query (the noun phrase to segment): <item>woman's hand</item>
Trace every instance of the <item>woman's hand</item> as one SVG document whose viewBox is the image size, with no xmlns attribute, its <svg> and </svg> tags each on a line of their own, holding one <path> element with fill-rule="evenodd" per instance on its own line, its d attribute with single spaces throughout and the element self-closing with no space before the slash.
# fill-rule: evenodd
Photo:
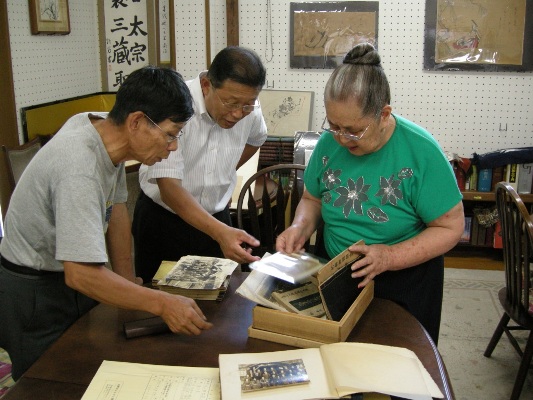
<svg viewBox="0 0 533 400">
<path fill-rule="evenodd" d="M 349 247 L 349 251 L 361 253 L 364 257 L 352 264 L 351 268 L 353 272 L 351 276 L 354 278 L 364 278 L 362 282 L 358 285 L 359 289 L 365 286 L 378 275 L 390 269 L 392 264 L 392 254 L 390 246 L 378 244 L 370 245 L 357 245 L 355 244 Z"/>
<path fill-rule="evenodd" d="M 281 252 L 288 253 L 298 252 L 303 250 L 305 243 L 307 239 L 305 235 L 304 230 L 299 225 L 293 224 L 284 231 L 277 237 L 276 242 L 276 250 Z"/>
</svg>

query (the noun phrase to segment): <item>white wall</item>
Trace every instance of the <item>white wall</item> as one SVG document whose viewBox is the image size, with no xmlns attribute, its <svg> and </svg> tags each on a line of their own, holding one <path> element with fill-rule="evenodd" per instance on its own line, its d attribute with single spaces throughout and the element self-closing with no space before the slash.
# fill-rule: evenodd
<svg viewBox="0 0 533 400">
<path fill-rule="evenodd" d="M 96 0 L 69 0 L 69 5 L 71 33 L 67 35 L 56 35 L 44 36 L 31 34 L 28 1 L 14 0 L 7 0 L 8 16 L 16 107 L 19 124 L 19 134 L 22 143 L 22 130 L 20 122 L 20 108 L 76 96 L 102 91 L 100 67 L 100 55 L 98 35 L 98 18 Z"/>
<path fill-rule="evenodd" d="M 533 73 L 437 72 L 423 71 L 423 57 L 425 0 L 379 0 L 379 49 L 392 89 L 392 105 L 396 112 L 427 128 L 439 141 L 444 149 L 469 158 L 473 152 L 481 153 L 502 148 L 533 146 Z M 35 36 L 30 34 L 28 7 L 28 1 L 7 0 L 16 103 L 18 114 L 21 107 L 101 91 L 97 6 L 94 0 L 69 0 L 72 33 L 65 36 Z M 322 90 L 332 70 L 289 69 L 289 0 L 271 0 L 272 12 L 273 61 L 267 62 L 265 56 L 267 25 L 267 0 L 240 0 L 240 45 L 255 49 L 264 61 L 268 72 L 268 83 L 276 89 L 315 91 L 315 99 L 312 129 L 318 129 L 325 115 L 322 102 Z M 175 0 L 177 70 L 190 79 L 206 66 L 206 59 L 204 2 L 200 0 Z M 225 45 L 226 27 L 225 0 L 210 0 L 211 50 L 212 57 Z M 500 123 L 507 124 L 507 132 L 499 132 Z"/>
</svg>

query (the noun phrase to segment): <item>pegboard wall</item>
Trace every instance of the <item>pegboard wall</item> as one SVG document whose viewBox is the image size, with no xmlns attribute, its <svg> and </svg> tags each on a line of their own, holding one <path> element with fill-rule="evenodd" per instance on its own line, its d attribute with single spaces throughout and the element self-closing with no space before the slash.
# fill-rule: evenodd
<svg viewBox="0 0 533 400">
<path fill-rule="evenodd" d="M 98 12 L 96 2 L 83 0 L 69 0 L 69 6 L 71 33 L 67 35 L 31 35 L 28 5 L 28 1 L 12 0 L 7 0 L 8 17 L 15 97 L 20 139 L 22 143 L 22 132 L 20 120 L 20 108 L 43 103 L 101 91 L 100 55 L 98 33 Z"/>
<path fill-rule="evenodd" d="M 423 57 L 425 0 L 379 0 L 379 51 L 391 86 L 393 110 L 428 129 L 446 150 L 468 157 L 474 152 L 481 153 L 503 148 L 533 146 L 533 73 L 439 72 L 423 71 Z M 31 36 L 27 1 L 7 0 L 16 107 L 20 126 L 20 107 L 101 91 L 97 1 L 69 0 L 71 34 L 63 36 Z M 318 130 L 325 115 L 322 99 L 323 88 L 332 70 L 290 69 L 289 64 L 290 0 L 239 0 L 240 44 L 253 49 L 260 55 L 267 68 L 268 89 L 314 91 L 315 97 L 311 130 Z M 204 0 L 174 0 L 175 16 L 177 70 L 187 79 L 195 77 L 207 64 Z M 226 45 L 226 17 L 225 0 L 210 0 L 210 13 L 209 17 L 211 58 Z M 273 45 L 270 49 L 270 33 Z"/>
<path fill-rule="evenodd" d="M 391 86 L 393 110 L 429 130 L 446 150 L 469 158 L 474 151 L 480 154 L 490 151 L 505 148 L 533 146 L 533 73 L 444 72 L 423 71 L 423 59 L 425 0 L 379 0 L 379 21 L 378 44 L 382 62 Z M 260 0 L 246 1 L 240 0 L 239 5 L 239 23 L 240 45 L 254 49 L 261 57 L 267 68 L 268 89 L 315 91 L 315 101 L 311 130 L 318 130 L 325 116 L 322 98 L 324 86 L 332 70 L 294 69 L 289 68 L 290 30 L 290 0 Z M 206 67 L 206 44 L 204 8 L 198 5 L 199 1 L 175 1 L 176 26 L 177 68 L 185 77 L 191 78 Z M 226 28 L 225 0 L 210 0 L 210 13 L 211 58 L 225 46 Z M 271 11 L 270 24 L 268 19 L 267 4 Z M 270 50 L 270 32 L 274 49 Z"/>
</svg>

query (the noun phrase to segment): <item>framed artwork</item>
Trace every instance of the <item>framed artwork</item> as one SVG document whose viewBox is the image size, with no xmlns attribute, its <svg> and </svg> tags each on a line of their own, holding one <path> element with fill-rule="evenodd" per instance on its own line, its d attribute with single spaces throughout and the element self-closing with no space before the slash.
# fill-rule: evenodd
<svg viewBox="0 0 533 400">
<path fill-rule="evenodd" d="M 449 71 L 476 70 L 492 72 L 505 71 L 533 71 L 533 0 L 467 0 L 426 0 L 426 10 L 424 56 L 424 69 Z"/>
<path fill-rule="evenodd" d="M 98 5 L 101 51 L 101 62 L 103 89 L 105 91 L 116 92 L 124 81 L 133 71 L 150 64 L 157 64 L 159 60 L 157 33 L 156 22 L 159 9 L 155 10 L 155 2 L 144 0 L 140 0 L 133 2 L 127 2 L 127 6 L 117 6 L 117 2 L 106 0 L 98 0 Z"/>
<path fill-rule="evenodd" d="M 157 42 L 157 64 L 161 66 L 175 67 L 174 32 L 174 0 L 156 0 L 155 21 Z"/>
<path fill-rule="evenodd" d="M 295 132 L 309 130 L 310 128 L 314 98 L 314 92 L 310 91 L 269 90 L 264 90 L 260 91 L 259 98 L 261 108 L 268 130 L 268 136 L 287 136 L 294 137 Z"/>
<path fill-rule="evenodd" d="M 342 63 L 343 56 L 357 44 L 367 42 L 373 44 L 377 49 L 378 35 L 378 19 L 379 1 L 345 1 L 343 2 L 326 2 L 290 3 L 290 68 L 310 68 L 331 69 Z"/>
<path fill-rule="evenodd" d="M 61 35 L 65 35 L 70 33 L 70 26 L 69 15 L 68 0 L 29 0 L 29 9 L 31 33 L 35 35 L 39 35 L 43 34 L 48 35 L 54 34 Z"/>
</svg>

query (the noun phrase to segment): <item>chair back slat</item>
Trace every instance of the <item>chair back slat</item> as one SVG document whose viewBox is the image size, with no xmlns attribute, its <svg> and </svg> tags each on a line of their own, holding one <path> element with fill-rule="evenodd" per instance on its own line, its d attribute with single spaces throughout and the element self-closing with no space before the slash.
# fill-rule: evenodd
<svg viewBox="0 0 533 400">
<path fill-rule="evenodd" d="M 283 186 L 283 179 L 279 175 L 277 184 L 276 203 L 276 222 L 275 235 L 276 237 L 284 231 L 285 225 L 285 212 L 287 201 L 287 196 L 286 191 Z"/>
<path fill-rule="evenodd" d="M 270 249 L 274 247 L 275 239 L 272 234 L 274 227 L 272 219 L 273 217 L 272 203 L 270 193 L 268 189 L 268 183 L 267 178 L 268 178 L 267 174 L 262 175 L 263 186 L 263 190 L 261 199 L 262 213 L 263 214 L 262 219 L 261 240 L 262 246 Z"/>
<path fill-rule="evenodd" d="M 507 300 L 518 313 L 527 311 L 529 307 L 529 291 L 531 287 L 531 275 L 530 264 L 532 255 L 533 239 L 533 223 L 529 214 L 522 200 L 513 188 L 507 182 L 501 182 L 496 185 L 497 208 L 500 220 L 502 233 L 503 253 L 505 268 L 505 274 L 507 293 Z"/>
<path fill-rule="evenodd" d="M 251 233 L 253 236 L 259 240 L 261 240 L 261 235 L 259 222 L 257 209 L 256 202 L 253 197 L 250 185 L 246 189 L 248 193 L 248 204 L 249 217 Z M 240 225 L 241 223 L 239 220 L 238 224 Z"/>
<path fill-rule="evenodd" d="M 279 164 L 262 169 L 249 178 L 242 186 L 237 203 L 237 224 L 240 229 L 246 230 L 261 242 L 260 248 L 253 248 L 253 255 L 263 256 L 265 252 L 274 253 L 277 236 L 287 228 L 294 218 L 296 208 L 303 193 L 303 185 L 302 176 L 305 166 L 300 164 Z M 246 193 L 248 193 L 248 209 L 244 210 L 242 206 Z M 250 188 L 255 181 L 254 194 Z"/>
</svg>

